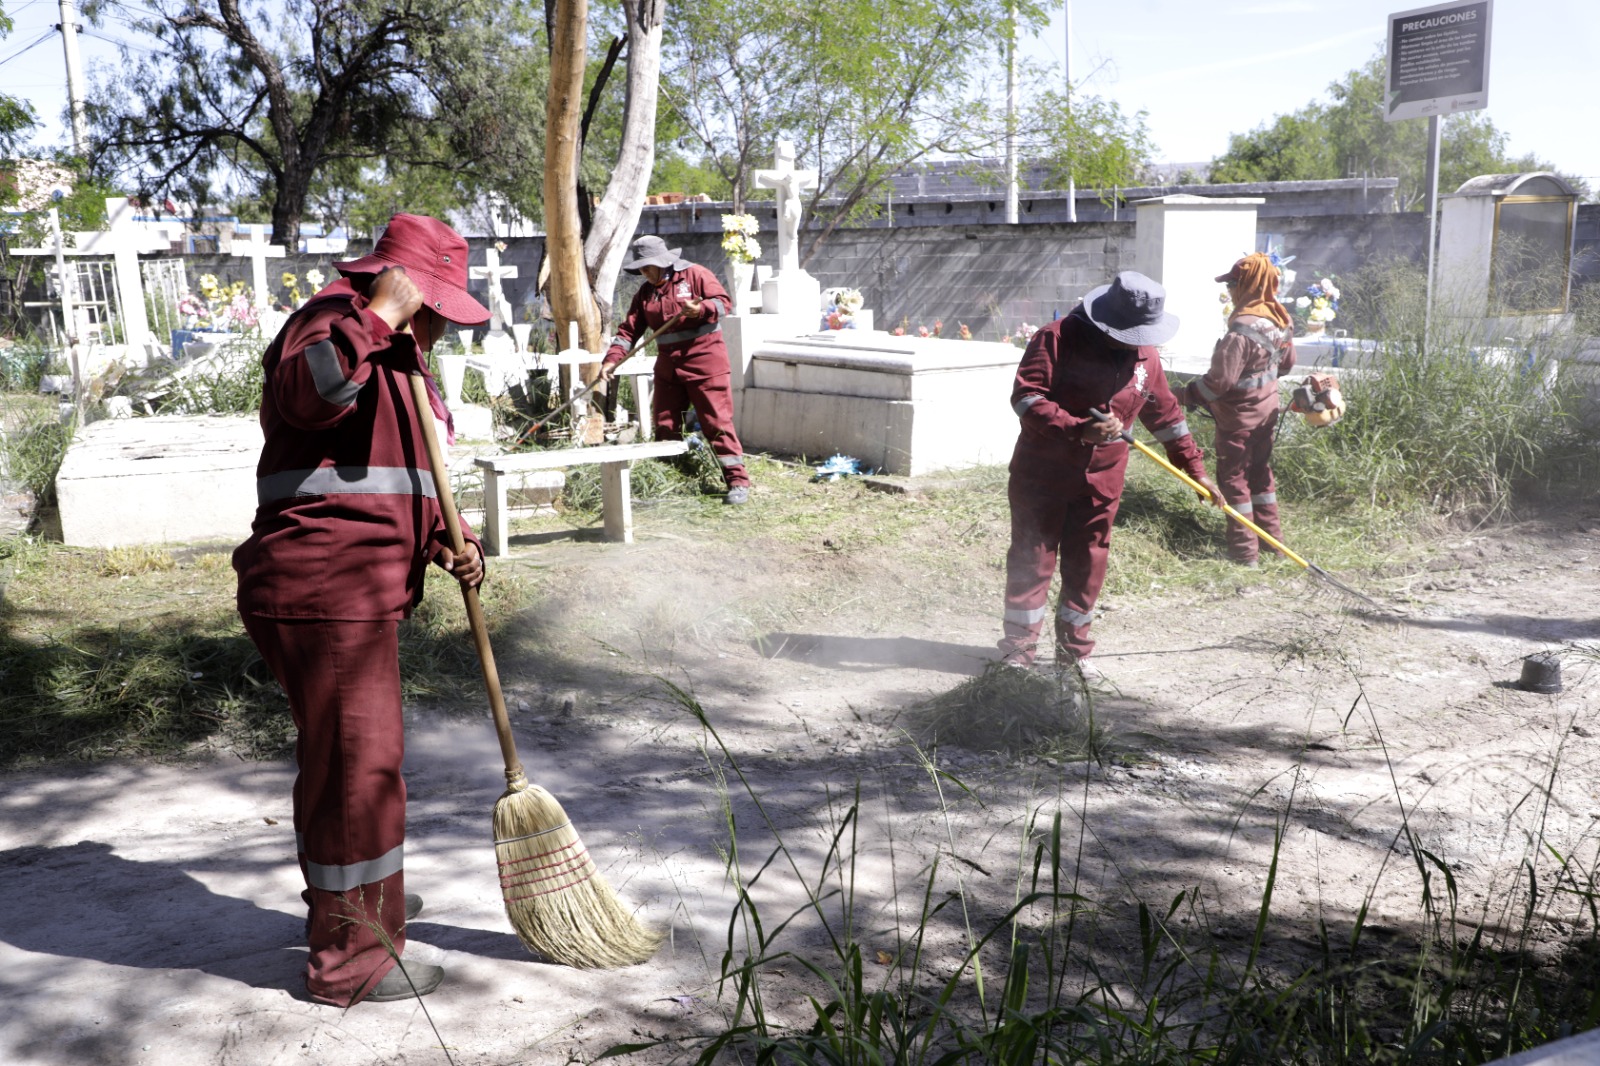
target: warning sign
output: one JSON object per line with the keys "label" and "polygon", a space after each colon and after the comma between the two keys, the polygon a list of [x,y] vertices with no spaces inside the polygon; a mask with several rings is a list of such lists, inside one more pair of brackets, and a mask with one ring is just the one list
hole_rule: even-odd
{"label": "warning sign", "polygon": [[1384,117],[1390,121],[1482,109],[1487,105],[1492,0],[1474,2],[1446,4],[1389,15],[1388,80]]}

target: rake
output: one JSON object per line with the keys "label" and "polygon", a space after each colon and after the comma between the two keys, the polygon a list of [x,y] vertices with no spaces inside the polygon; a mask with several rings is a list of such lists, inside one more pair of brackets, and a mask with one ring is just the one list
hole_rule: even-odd
{"label": "rake", "polygon": [[[522,444],[534,436],[540,428],[577,403],[593,394],[604,381],[598,377],[594,381],[577,392],[569,399],[534,423],[519,437],[517,444]],[[680,311],[655,328],[650,330],[637,339],[617,365],[621,366],[669,327],[680,321],[685,312]],[[646,412],[640,412],[641,420],[646,416]]]}
{"label": "rake", "polygon": [[[1348,596],[1361,601],[1380,613],[1392,613],[1389,609],[1331,575],[1320,567],[1300,556],[1235,509],[1224,500],[1218,498],[1217,503],[1227,515],[1243,524],[1271,547],[1319,579]],[[1124,428],[1120,438],[1136,448],[1198,493],[1203,498],[1211,498],[1211,492],[1147,445],[1135,438],[1131,430]],[[1109,421],[1109,415],[1092,407],[1089,412],[1098,422]]]}

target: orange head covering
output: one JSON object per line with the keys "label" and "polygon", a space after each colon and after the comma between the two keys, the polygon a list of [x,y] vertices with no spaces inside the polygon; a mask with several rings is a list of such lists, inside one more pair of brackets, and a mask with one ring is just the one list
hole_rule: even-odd
{"label": "orange head covering", "polygon": [[1249,315],[1272,319],[1281,327],[1288,327],[1292,320],[1289,311],[1275,296],[1280,283],[1279,270],[1265,253],[1253,253],[1236,261],[1229,272],[1216,278],[1217,282],[1232,282],[1234,286],[1234,316]]}

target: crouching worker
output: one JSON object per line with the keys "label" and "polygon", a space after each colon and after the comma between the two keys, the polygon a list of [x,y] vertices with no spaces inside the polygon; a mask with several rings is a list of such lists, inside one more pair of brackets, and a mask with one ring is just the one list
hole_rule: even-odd
{"label": "crouching worker", "polygon": [[404,750],[397,625],[421,600],[426,566],[435,562],[466,586],[477,586],[484,574],[480,547],[469,529],[466,554],[454,554],[438,503],[421,427],[424,420],[449,417],[429,379],[430,410],[414,407],[409,375],[425,371],[425,355],[450,324],[482,324],[490,313],[466,292],[468,244],[448,226],[430,217],[395,215],[369,257],[334,264],[346,276],[325,288],[289,319],[265,353],[261,421],[266,438],[257,469],[258,507],[250,538],[234,552],[239,610],[248,633],[286,693],[297,732],[293,820],[308,912],[306,986],[313,1000],[340,1006],[423,995],[440,985],[442,969],[416,961],[395,965],[406,945],[406,922],[421,908],[421,899],[404,893],[405,784],[400,775]]}
{"label": "crouching worker", "polygon": [[[1271,458],[1279,411],[1278,378],[1292,370],[1295,362],[1291,313],[1277,298],[1279,272],[1266,254],[1256,253],[1239,259],[1218,281],[1226,283],[1234,310],[1228,319],[1228,331],[1215,345],[1210,370],[1184,387],[1183,402],[1186,407],[1205,406],[1215,419],[1216,472],[1227,503],[1274,538],[1283,541]],[[1256,533],[1230,516],[1226,529],[1228,558],[1244,566],[1256,566],[1261,543]]]}
{"label": "crouching worker", "polygon": [[1054,623],[1056,669],[1078,666],[1091,681],[1100,675],[1088,660],[1096,645],[1090,637],[1091,618],[1105,578],[1112,528],[1123,489],[1130,448],[1120,434],[1137,419],[1163,444],[1171,461],[1220,498],[1204,467],[1202,452],[1190,434],[1182,408],[1168,386],[1156,348],[1176,334],[1179,319],[1164,311],[1164,289],[1144,275],[1128,270],[1088,294],[1070,314],[1034,333],[1019,364],[1011,399],[1021,425],[1011,464],[1008,488],[1012,530],[1007,562],[1003,639],[998,643],[1004,662],[1031,668],[1047,611],[1048,593],[1059,555],[1063,584]]}

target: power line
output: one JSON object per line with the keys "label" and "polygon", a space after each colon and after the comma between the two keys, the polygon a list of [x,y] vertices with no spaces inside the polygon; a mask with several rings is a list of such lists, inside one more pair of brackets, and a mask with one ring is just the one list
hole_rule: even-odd
{"label": "power line", "polygon": [[46,31],[32,42],[13,53],[0,59],[0,66],[2,66],[55,36],[56,31],[52,29]]}

